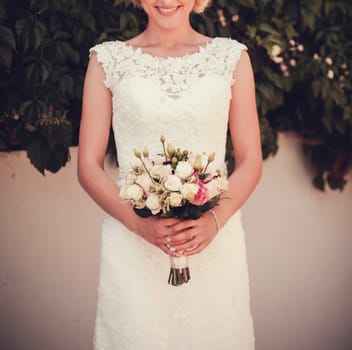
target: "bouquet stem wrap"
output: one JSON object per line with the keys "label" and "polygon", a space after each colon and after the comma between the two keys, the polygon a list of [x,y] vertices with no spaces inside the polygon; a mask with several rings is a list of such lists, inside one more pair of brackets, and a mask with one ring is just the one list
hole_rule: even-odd
{"label": "bouquet stem wrap", "polygon": [[188,257],[184,256],[178,257],[174,257],[170,256],[170,270],[168,282],[170,285],[177,286],[181,285],[188,282],[190,279],[190,271],[189,266]]}

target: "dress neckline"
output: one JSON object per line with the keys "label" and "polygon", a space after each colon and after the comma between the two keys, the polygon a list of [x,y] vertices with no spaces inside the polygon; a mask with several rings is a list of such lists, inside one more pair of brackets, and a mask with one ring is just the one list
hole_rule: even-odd
{"label": "dress neckline", "polygon": [[132,54],[136,54],[140,56],[143,56],[150,59],[153,59],[160,62],[165,61],[172,61],[190,58],[196,57],[204,52],[206,52],[215,42],[217,38],[216,37],[209,40],[204,44],[198,45],[196,51],[191,53],[187,53],[179,56],[157,56],[144,51],[141,47],[137,47],[130,45],[123,41],[116,41],[118,42],[127,50],[129,50]]}

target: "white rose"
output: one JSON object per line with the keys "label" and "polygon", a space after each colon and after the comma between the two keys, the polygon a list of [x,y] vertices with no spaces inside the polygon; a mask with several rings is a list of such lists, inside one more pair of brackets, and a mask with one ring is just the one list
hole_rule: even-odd
{"label": "white rose", "polygon": [[120,195],[121,199],[125,200],[130,199],[127,196],[127,186],[125,185],[123,185],[120,190]]}
{"label": "white rose", "polygon": [[142,199],[143,195],[143,189],[139,186],[137,184],[133,184],[129,186],[127,186],[126,191],[126,198],[131,200],[138,201]]}
{"label": "white rose", "polygon": [[135,182],[143,188],[144,192],[149,193],[150,187],[152,184],[152,182],[148,174],[145,173],[137,177]]}
{"label": "white rose", "polygon": [[196,194],[197,194],[199,187],[197,184],[191,183],[187,183],[183,185],[182,186],[180,190],[182,197],[188,200],[189,201],[193,201]]}
{"label": "white rose", "polygon": [[216,180],[212,181],[211,181],[205,184],[206,189],[207,188],[209,199],[211,199],[219,194],[218,189],[218,187],[215,181]]}
{"label": "white rose", "polygon": [[158,214],[161,208],[158,196],[156,194],[152,193],[153,194],[149,194],[145,203],[147,207],[151,210],[152,214]]}
{"label": "white rose", "polygon": [[185,161],[179,161],[177,165],[175,170],[175,174],[182,179],[186,179],[187,177],[191,176],[193,172],[193,168],[191,164],[189,162]]}
{"label": "white rose", "polygon": [[218,189],[221,192],[228,190],[229,183],[227,179],[223,177],[217,177],[219,178],[215,179],[217,183]]}
{"label": "white rose", "polygon": [[165,188],[170,191],[179,191],[182,185],[181,179],[178,176],[174,175],[169,175],[164,184]]}
{"label": "white rose", "polygon": [[210,199],[220,194],[224,191],[228,189],[228,180],[222,177],[218,177],[205,184],[206,189],[207,187],[208,193],[209,199]]}
{"label": "white rose", "polygon": [[169,165],[157,164],[159,165],[155,165],[150,169],[150,173],[153,178],[158,179],[164,178],[171,174],[172,173],[172,169],[170,165],[168,164]]}
{"label": "white rose", "polygon": [[180,193],[172,192],[169,197],[169,204],[173,207],[178,207],[182,205],[182,200],[183,198],[181,194]]}
{"label": "white rose", "polygon": [[137,178],[135,174],[133,173],[131,173],[127,175],[126,180],[126,184],[129,185],[133,185],[131,184],[135,183],[136,178]]}

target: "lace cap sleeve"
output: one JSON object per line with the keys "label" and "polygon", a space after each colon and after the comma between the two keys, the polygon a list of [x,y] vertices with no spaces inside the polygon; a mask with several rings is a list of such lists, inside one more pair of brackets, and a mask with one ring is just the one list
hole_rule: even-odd
{"label": "lace cap sleeve", "polygon": [[113,68],[115,64],[114,59],[115,55],[113,54],[114,50],[115,47],[114,42],[104,42],[104,43],[96,45],[89,50],[89,55],[91,58],[91,56],[94,51],[96,53],[97,61],[102,65],[105,75],[104,85],[108,88],[111,89],[113,85]]}
{"label": "lace cap sleeve", "polygon": [[242,53],[242,51],[246,50],[247,51],[248,50],[247,46],[233,39],[228,39],[228,44],[227,48],[226,59],[225,58],[227,68],[231,83],[231,87],[235,82],[234,75],[237,65]]}

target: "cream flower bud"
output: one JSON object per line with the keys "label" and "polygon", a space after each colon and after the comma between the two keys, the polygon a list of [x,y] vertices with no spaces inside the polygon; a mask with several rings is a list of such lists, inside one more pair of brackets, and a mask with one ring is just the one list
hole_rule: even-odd
{"label": "cream flower bud", "polygon": [[134,154],[137,158],[141,158],[141,154],[139,150],[135,149],[134,150]]}
{"label": "cream flower bud", "polygon": [[203,167],[202,163],[202,159],[201,155],[197,154],[199,155],[196,155],[195,162],[194,160],[193,168],[197,170],[201,170]]}
{"label": "cream flower bud", "polygon": [[147,147],[145,147],[143,151],[143,154],[144,158],[148,158],[149,156],[149,152]]}
{"label": "cream flower bud", "polygon": [[208,163],[210,163],[214,161],[215,157],[215,152],[211,153],[208,157]]}
{"label": "cream flower bud", "polygon": [[169,204],[173,207],[178,207],[182,205],[182,202],[183,198],[181,194],[176,192],[172,192],[169,197]]}
{"label": "cream flower bud", "polygon": [[145,203],[148,209],[150,209],[152,213],[154,215],[160,212],[161,208],[160,202],[158,196],[154,193],[150,193],[152,194],[149,194]]}
{"label": "cream flower bud", "polygon": [[300,43],[297,47],[297,49],[299,52],[303,52],[304,50],[304,46],[301,44]]}
{"label": "cream flower bud", "polygon": [[162,143],[165,143],[165,139],[164,135],[161,135],[160,140]]}
{"label": "cream flower bud", "polygon": [[179,191],[182,185],[181,179],[178,176],[174,175],[169,175],[164,184],[165,188],[170,191]]}
{"label": "cream flower bud", "polygon": [[172,155],[177,151],[171,146],[173,145],[169,144],[167,146],[167,151],[170,157]]}
{"label": "cream flower bud", "polygon": [[175,170],[175,174],[182,179],[185,179],[192,175],[193,172],[193,168],[189,162],[183,161],[179,161],[177,165]]}

